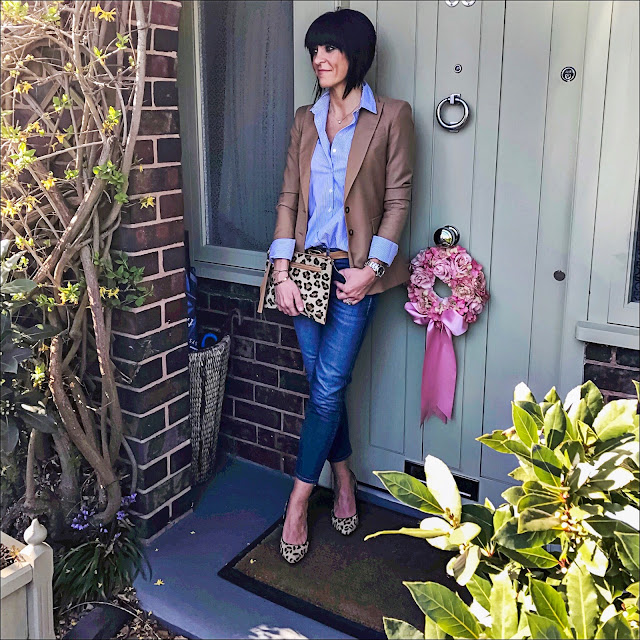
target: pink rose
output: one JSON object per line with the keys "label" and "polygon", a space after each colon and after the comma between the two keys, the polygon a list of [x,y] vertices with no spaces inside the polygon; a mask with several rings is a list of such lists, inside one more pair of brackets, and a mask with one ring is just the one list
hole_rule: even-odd
{"label": "pink rose", "polygon": [[452,277],[450,265],[444,261],[439,261],[433,265],[433,275],[444,282],[447,282]]}
{"label": "pink rose", "polygon": [[477,315],[481,313],[484,307],[484,305],[476,299],[468,304],[469,311],[474,314]]}
{"label": "pink rose", "polygon": [[470,271],[472,267],[472,258],[465,252],[463,253],[457,253],[453,258],[452,264],[457,272],[464,274]]}
{"label": "pink rose", "polygon": [[467,299],[473,296],[473,292],[471,286],[468,284],[463,282],[463,283],[458,285],[455,289],[455,295],[463,299]]}
{"label": "pink rose", "polygon": [[425,288],[432,287],[434,283],[435,279],[433,275],[425,269],[419,268],[420,269],[415,269],[410,279],[412,284],[420,288]]}

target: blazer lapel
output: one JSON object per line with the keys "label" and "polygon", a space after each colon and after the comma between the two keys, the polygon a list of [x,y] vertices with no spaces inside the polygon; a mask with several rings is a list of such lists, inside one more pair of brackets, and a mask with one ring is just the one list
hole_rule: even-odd
{"label": "blazer lapel", "polygon": [[299,152],[300,184],[300,188],[305,206],[306,211],[308,211],[309,201],[311,159],[318,140],[318,135],[314,120],[314,115],[309,109],[305,114]]}
{"label": "blazer lapel", "polygon": [[380,119],[383,107],[383,102],[376,97],[376,105],[377,113],[375,114],[365,109],[360,110],[352,142],[348,159],[345,182],[344,199],[345,201],[360,169],[372,137]]}

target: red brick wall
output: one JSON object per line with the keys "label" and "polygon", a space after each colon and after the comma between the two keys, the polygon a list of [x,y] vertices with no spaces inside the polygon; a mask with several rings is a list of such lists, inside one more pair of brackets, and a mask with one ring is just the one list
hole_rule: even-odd
{"label": "red brick wall", "polygon": [[622,398],[636,398],[636,392],[632,380],[640,380],[640,351],[595,344],[587,344],[585,351],[584,380],[592,380],[602,392],[606,401]]}
{"label": "red brick wall", "polygon": [[[189,417],[189,382],[186,335],[185,259],[178,102],[176,72],[180,2],[163,2],[155,0],[151,4],[150,28],[147,40],[147,77],[140,130],[135,153],[144,170],[134,169],[130,176],[129,198],[134,205],[123,212],[122,223],[114,240],[114,248],[124,250],[136,266],[144,266],[144,284],[153,287],[153,293],[144,306],[131,311],[118,311],[113,316],[114,358],[120,372],[119,393],[128,432],[127,438],[138,464],[138,498],[134,504],[136,524],[143,538],[149,540],[175,519],[191,510],[191,451]],[[154,206],[142,208],[138,201],[148,196],[154,196]]]}

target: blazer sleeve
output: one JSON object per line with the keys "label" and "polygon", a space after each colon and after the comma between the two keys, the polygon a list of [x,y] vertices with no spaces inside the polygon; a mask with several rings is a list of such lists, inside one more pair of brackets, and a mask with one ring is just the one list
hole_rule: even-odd
{"label": "blazer sleeve", "polygon": [[290,134],[290,141],[285,166],[281,190],[276,207],[277,216],[273,238],[274,240],[283,238],[294,239],[298,203],[300,188],[299,157],[302,123],[307,106],[299,107],[296,112]]}
{"label": "blazer sleeve", "polygon": [[408,102],[402,101],[397,113],[392,120],[387,146],[387,157],[385,177],[385,188],[383,214],[377,235],[398,244],[408,215],[410,205],[414,164],[415,145],[414,126],[411,107]]}

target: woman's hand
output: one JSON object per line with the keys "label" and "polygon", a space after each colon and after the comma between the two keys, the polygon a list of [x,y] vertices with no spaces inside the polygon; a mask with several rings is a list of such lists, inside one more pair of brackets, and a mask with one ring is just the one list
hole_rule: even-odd
{"label": "woman's hand", "polygon": [[284,313],[290,316],[297,316],[304,310],[304,306],[299,289],[293,280],[288,279],[275,287],[275,299],[277,308]]}
{"label": "woman's hand", "polygon": [[336,294],[337,298],[341,300],[349,299],[354,304],[360,302],[374,283],[376,276],[373,270],[367,266],[360,268],[346,268],[338,271],[346,278],[346,283],[336,282],[337,289]]}

